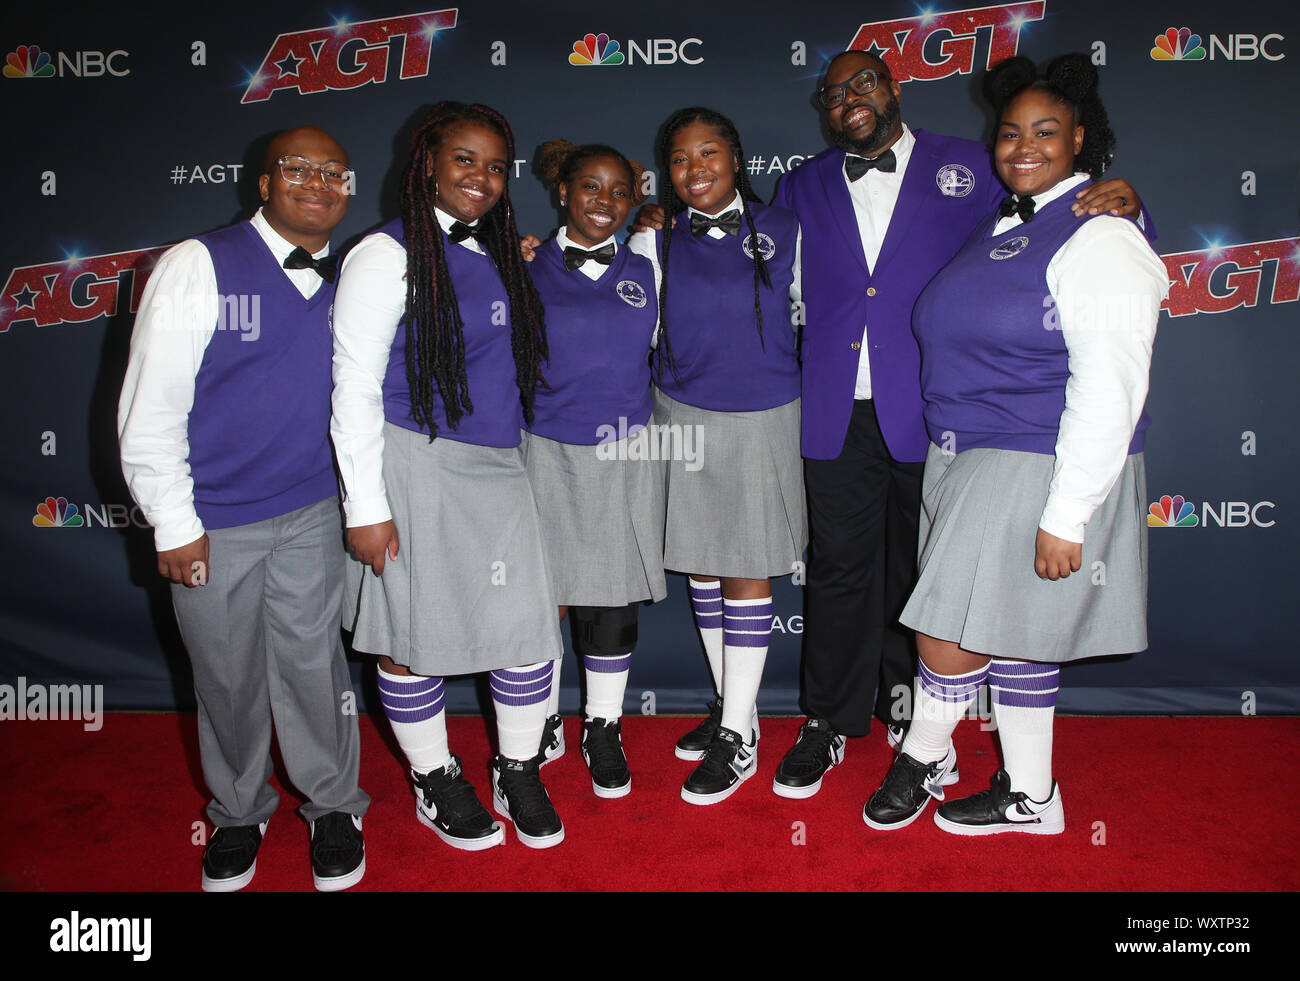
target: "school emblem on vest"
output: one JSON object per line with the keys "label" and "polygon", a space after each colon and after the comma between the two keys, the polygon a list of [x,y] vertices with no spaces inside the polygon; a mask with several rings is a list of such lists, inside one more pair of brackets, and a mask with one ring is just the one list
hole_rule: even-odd
{"label": "school emblem on vest", "polygon": [[[774,256],[776,249],[773,239],[765,233],[759,232],[758,237],[758,250],[765,261],[769,260]],[[742,248],[746,255],[752,259],[754,255],[752,241],[754,235],[749,235],[742,241]]]}
{"label": "school emblem on vest", "polygon": [[1004,260],[1015,256],[1025,249],[1029,243],[1029,238],[1025,236],[1017,236],[993,248],[989,253],[989,257],[995,260]]}
{"label": "school emblem on vest", "polygon": [[645,306],[647,301],[646,292],[639,283],[629,280],[623,280],[618,283],[615,289],[618,296],[631,306],[639,308]]}
{"label": "school emblem on vest", "polygon": [[953,163],[945,165],[939,169],[936,175],[936,183],[943,195],[953,197],[964,197],[970,194],[974,187],[975,181],[972,171],[962,165]]}

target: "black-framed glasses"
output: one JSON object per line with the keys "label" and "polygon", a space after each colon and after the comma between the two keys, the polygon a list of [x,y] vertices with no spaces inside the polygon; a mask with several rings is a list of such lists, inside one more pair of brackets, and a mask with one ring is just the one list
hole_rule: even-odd
{"label": "black-framed glasses", "polygon": [[277,161],[283,180],[294,185],[306,185],[318,171],[323,182],[332,189],[341,190],[348,184],[353,172],[342,163],[335,161],[329,161],[318,166],[305,157],[294,155],[286,155]]}
{"label": "black-framed glasses", "polygon": [[858,94],[864,95],[874,91],[880,79],[888,80],[893,77],[869,68],[852,75],[846,82],[825,86],[817,92],[819,104],[826,109],[833,109],[843,104],[849,89]]}

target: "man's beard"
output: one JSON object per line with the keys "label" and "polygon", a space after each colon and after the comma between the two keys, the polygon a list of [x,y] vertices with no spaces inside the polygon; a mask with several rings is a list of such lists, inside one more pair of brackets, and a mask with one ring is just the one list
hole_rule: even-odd
{"label": "man's beard", "polygon": [[832,145],[849,153],[869,158],[877,156],[882,147],[893,135],[901,115],[899,102],[896,96],[892,95],[880,112],[876,114],[876,124],[869,136],[861,140],[853,140],[843,131],[830,130],[830,140]]}

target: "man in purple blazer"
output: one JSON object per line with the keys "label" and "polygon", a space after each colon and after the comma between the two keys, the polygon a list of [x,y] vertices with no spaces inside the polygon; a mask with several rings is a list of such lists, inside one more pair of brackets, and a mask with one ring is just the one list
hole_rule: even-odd
{"label": "man in purple blazer", "polygon": [[[909,721],[916,653],[913,635],[896,621],[915,578],[922,471],[928,443],[922,416],[918,347],[911,331],[912,307],[922,289],[1006,194],[995,173],[985,144],[910,129],[901,121],[900,88],[882,59],[862,51],[846,51],[830,61],[819,97],[834,145],[783,177],[773,203],[795,211],[802,229],[802,440],[810,531],[802,680],[802,706],[809,716],[777,772],[773,790],[782,797],[807,798],[818,792],[825,772],[842,761],[846,736],[866,735],[873,714],[890,728],[890,742],[897,744]],[[1094,185],[1074,208],[1092,212],[1137,213],[1141,203],[1123,180]]]}

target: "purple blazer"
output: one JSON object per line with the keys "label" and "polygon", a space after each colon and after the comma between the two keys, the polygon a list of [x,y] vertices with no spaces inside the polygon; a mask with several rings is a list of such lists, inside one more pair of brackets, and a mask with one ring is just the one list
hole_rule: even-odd
{"label": "purple blazer", "polygon": [[918,346],[911,329],[912,308],[920,293],[1006,193],[996,176],[986,144],[914,130],[915,143],[874,273],[868,272],[851,199],[843,175],[844,151],[828,148],[782,178],[773,204],[795,211],[802,228],[802,292],[806,318],[802,336],[802,456],[813,459],[834,459],[841,453],[851,415],[863,326],[868,328],[873,402],[890,455],[900,462],[923,462],[929,443],[923,419]]}

